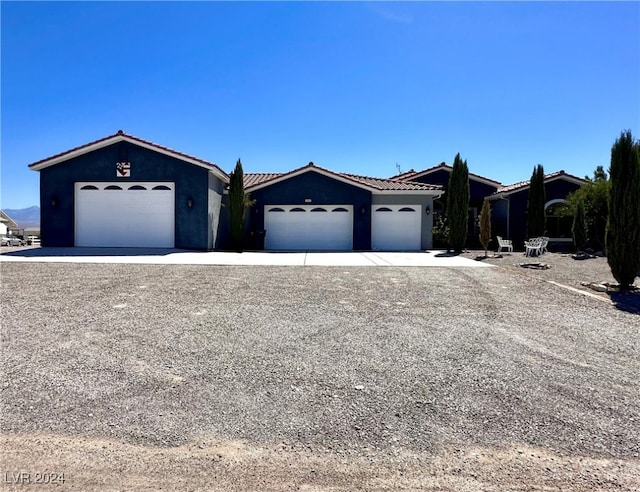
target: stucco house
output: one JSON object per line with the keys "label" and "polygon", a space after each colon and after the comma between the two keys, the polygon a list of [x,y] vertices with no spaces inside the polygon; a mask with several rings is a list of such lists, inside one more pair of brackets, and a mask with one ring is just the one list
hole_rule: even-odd
{"label": "stucco house", "polygon": [[[503,185],[499,182],[476,174],[469,173],[469,185],[470,193],[467,242],[468,246],[479,246],[478,236],[479,232],[478,219],[484,199],[495,192]],[[444,193],[439,199],[434,202],[434,212],[436,217],[446,212],[446,192],[453,167],[443,162],[436,166],[419,171],[410,170],[401,174],[395,176],[391,179],[398,179],[407,182],[436,184],[443,187]]]}
{"label": "stucco house", "polygon": [[[40,172],[41,238],[43,246],[118,247],[157,247],[207,250],[228,248],[230,236],[227,207],[223,207],[229,176],[214,163],[120,132],[30,164],[30,169]],[[249,174],[245,175],[245,185],[255,204],[247,210],[247,245],[270,250],[370,250],[418,250],[432,248],[431,236],[433,200],[441,195],[443,189],[437,185],[361,176],[334,172],[311,163],[287,173]]]}
{"label": "stucco house", "polygon": [[[43,246],[118,247],[155,247],[206,250],[231,248],[228,197],[229,176],[216,164],[119,131],[114,134],[30,164],[30,168],[40,173],[41,238]],[[249,249],[284,250],[397,250],[418,251],[432,248],[434,216],[445,212],[446,189],[453,168],[445,163],[420,171],[413,170],[388,178],[378,178],[333,171],[312,163],[284,173],[246,173],[244,177],[245,190],[254,202],[247,210],[245,223],[246,243]],[[477,246],[477,218],[485,197],[492,201],[492,235],[502,235],[521,245],[526,238],[528,181],[506,186],[492,179],[470,173],[469,246]],[[560,170],[545,176],[548,234],[554,242],[571,241],[570,221],[555,214],[555,208],[586,181]]]}
{"label": "stucco house", "polygon": [[252,236],[264,234],[264,247],[268,250],[314,249],[319,250],[424,250],[432,247],[432,220],[433,200],[442,194],[442,188],[437,185],[405,182],[397,180],[369,177],[331,171],[311,163],[286,173],[245,174],[245,189],[255,201],[248,214],[248,227]]}
{"label": "stucco house", "polygon": [[215,164],[119,131],[117,133],[33,163],[28,166],[40,174],[41,238],[42,246],[160,247],[194,249],[213,249],[218,239],[218,226],[223,192],[229,176]]}
{"label": "stucco house", "polygon": [[[524,242],[527,238],[527,209],[530,181],[523,181],[510,185],[501,187],[488,197],[491,203],[492,215],[492,230],[495,235],[501,235],[511,239],[517,248],[522,248]],[[558,205],[564,203],[568,195],[578,189],[586,180],[560,170],[560,171],[544,175],[545,205],[547,232],[551,243],[560,244],[564,243],[569,245],[573,243],[571,231],[572,218],[560,217],[556,212]]]}

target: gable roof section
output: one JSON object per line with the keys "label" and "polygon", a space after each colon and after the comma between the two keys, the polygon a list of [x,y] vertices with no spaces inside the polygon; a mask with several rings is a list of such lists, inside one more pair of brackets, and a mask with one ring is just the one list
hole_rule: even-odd
{"label": "gable roof section", "polygon": [[117,133],[49,157],[33,163],[28,166],[32,170],[39,171],[46,168],[99,149],[122,141],[128,142],[139,146],[177,159],[207,169],[223,181],[228,182],[229,178],[227,174],[215,164],[207,161],[131,135],[124,133],[121,129]]}
{"label": "gable roof section", "polygon": [[[443,162],[436,166],[418,172],[411,170],[391,178],[396,179],[412,181],[420,177],[425,176],[437,171],[444,170],[452,173],[453,167],[446,164]],[[474,180],[497,188],[501,186],[500,182],[475,174],[469,172],[469,178]]]}
{"label": "gable roof section", "polygon": [[[493,194],[488,198],[497,198],[510,195],[517,192],[527,189],[530,185],[530,179],[501,187]],[[548,174],[544,176],[544,184],[559,179],[563,179],[577,185],[581,185],[586,182],[586,180],[565,172],[564,169],[556,172]]]}
{"label": "gable roof section", "polygon": [[409,170],[398,174],[391,177],[388,179],[397,180],[405,180],[410,178],[417,173],[414,169],[409,169]]}
{"label": "gable roof section", "polygon": [[2,210],[0,210],[0,222],[5,222],[7,223],[7,227],[11,228],[15,228],[18,227],[18,224]]}
{"label": "gable roof section", "polygon": [[419,183],[411,183],[390,179],[369,177],[335,172],[316,165],[312,161],[309,164],[285,173],[244,173],[244,180],[245,190],[249,192],[264,188],[286,180],[312,171],[344,183],[364,189],[378,194],[398,192],[414,192],[419,194],[436,195],[442,193],[442,188],[438,185],[434,185]]}

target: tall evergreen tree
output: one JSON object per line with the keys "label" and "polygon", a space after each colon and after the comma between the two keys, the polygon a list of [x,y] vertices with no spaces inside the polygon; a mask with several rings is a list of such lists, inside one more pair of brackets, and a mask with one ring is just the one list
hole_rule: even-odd
{"label": "tall evergreen tree", "polygon": [[462,251],[466,242],[468,227],[468,212],[470,197],[470,192],[467,162],[462,160],[459,153],[455,157],[447,189],[447,220],[449,227],[448,241],[450,249],[457,253]]}
{"label": "tall evergreen tree", "polygon": [[534,169],[531,177],[529,191],[527,215],[527,229],[529,238],[542,236],[545,234],[546,226],[545,206],[544,171],[543,166],[538,164]]}
{"label": "tall evergreen tree", "polygon": [[622,133],[611,148],[609,210],[606,234],[606,249],[607,259],[613,276],[620,284],[622,289],[628,289],[633,283],[636,276],[640,271],[640,142],[634,142],[631,132],[627,130]]}
{"label": "tall evergreen tree", "polygon": [[485,250],[485,257],[487,257],[487,252],[489,243],[491,240],[491,210],[489,202],[485,197],[483,204],[480,215],[480,230],[479,239],[481,244]]}
{"label": "tall evergreen tree", "polygon": [[234,171],[230,173],[229,196],[230,224],[232,245],[233,249],[240,253],[243,249],[244,229],[244,218],[248,200],[244,190],[244,183],[242,162],[238,158]]}
{"label": "tall evergreen tree", "polygon": [[572,233],[575,246],[577,250],[581,250],[585,248],[588,240],[587,226],[585,218],[585,210],[584,201],[579,201],[577,204],[572,226]]}

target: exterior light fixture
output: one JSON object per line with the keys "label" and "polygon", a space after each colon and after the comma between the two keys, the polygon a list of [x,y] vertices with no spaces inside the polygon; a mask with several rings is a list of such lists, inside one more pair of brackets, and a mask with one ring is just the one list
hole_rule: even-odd
{"label": "exterior light fixture", "polygon": [[55,208],[56,207],[58,206],[59,202],[59,200],[57,196],[53,196],[51,200],[51,206]]}
{"label": "exterior light fixture", "polygon": [[426,215],[430,215],[431,214],[431,210],[430,206],[427,206],[425,210]]}
{"label": "exterior light fixture", "polygon": [[190,195],[187,200],[187,204],[188,208],[192,208],[194,204],[194,201],[192,197]]}

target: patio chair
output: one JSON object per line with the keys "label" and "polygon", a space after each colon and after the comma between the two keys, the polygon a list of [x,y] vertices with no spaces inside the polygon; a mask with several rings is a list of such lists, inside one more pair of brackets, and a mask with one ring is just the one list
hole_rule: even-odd
{"label": "patio chair", "polygon": [[547,248],[549,241],[549,237],[543,236],[539,238],[541,239],[541,241],[542,245],[541,243],[540,253],[541,255],[547,252],[548,252]]}
{"label": "patio chair", "polygon": [[529,239],[529,240],[524,242],[525,248],[525,256],[540,256],[542,253],[543,238],[539,237]]}
{"label": "patio chair", "polygon": [[500,253],[504,248],[509,254],[513,252],[513,248],[512,241],[503,239],[501,236],[496,236],[498,243],[498,248],[497,253]]}

